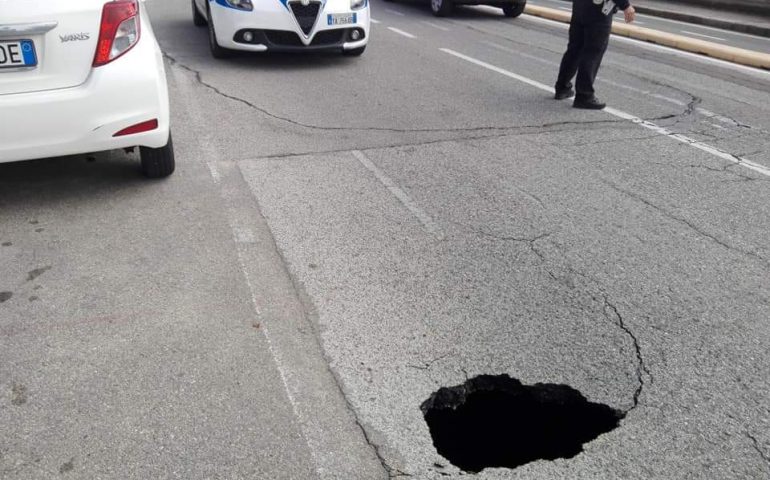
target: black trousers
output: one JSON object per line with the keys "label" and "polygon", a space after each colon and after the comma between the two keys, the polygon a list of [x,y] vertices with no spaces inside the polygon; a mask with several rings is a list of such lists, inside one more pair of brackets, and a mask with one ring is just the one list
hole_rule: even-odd
{"label": "black trousers", "polygon": [[556,90],[564,90],[572,87],[572,80],[577,73],[577,78],[575,87],[577,96],[583,98],[590,98],[594,96],[594,89],[593,85],[603,57],[608,45],[612,22],[612,15],[603,15],[600,10],[596,11],[587,9],[598,9],[592,3],[588,4],[583,0],[574,0],[573,15],[569,31],[569,41],[567,50],[563,57],[556,85]]}

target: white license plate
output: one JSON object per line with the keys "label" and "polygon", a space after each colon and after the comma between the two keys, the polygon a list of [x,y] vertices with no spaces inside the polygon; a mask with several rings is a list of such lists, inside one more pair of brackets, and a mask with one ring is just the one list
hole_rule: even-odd
{"label": "white license plate", "polygon": [[36,67],[38,62],[36,54],[34,42],[30,40],[14,40],[12,41],[0,40],[0,68],[9,68],[32,67]]}
{"label": "white license plate", "polygon": [[344,25],[353,24],[357,23],[357,13],[350,13],[348,14],[328,14],[327,21],[329,26],[338,25]]}

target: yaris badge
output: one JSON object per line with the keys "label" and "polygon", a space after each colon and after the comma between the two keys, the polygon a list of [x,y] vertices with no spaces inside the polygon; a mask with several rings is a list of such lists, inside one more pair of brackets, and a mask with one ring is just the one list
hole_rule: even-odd
{"label": "yaris badge", "polygon": [[85,41],[90,39],[90,33],[76,33],[78,34],[59,35],[62,44],[63,43],[74,41]]}

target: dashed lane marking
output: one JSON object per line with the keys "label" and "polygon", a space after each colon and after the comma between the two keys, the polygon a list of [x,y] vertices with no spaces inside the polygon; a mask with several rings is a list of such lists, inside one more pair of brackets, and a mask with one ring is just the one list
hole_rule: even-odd
{"label": "dashed lane marking", "polygon": [[439,239],[443,238],[440,228],[434,221],[425,211],[421,209],[418,205],[409,195],[396,185],[394,181],[375,165],[363,152],[357,150],[352,152],[353,156],[368,170],[376,177],[378,181],[398,199],[401,204],[415,216],[430,234]]}
{"label": "dashed lane marking", "polygon": [[406,15],[402,12],[396,10],[390,9],[385,9],[385,11],[394,15],[399,16],[404,16]]}
{"label": "dashed lane marking", "polygon": [[432,22],[427,21],[423,21],[420,23],[422,23],[436,29],[447,32],[451,30],[450,29],[446,27],[439,25],[436,24]]}
{"label": "dashed lane marking", "polygon": [[723,38],[722,38],[714,36],[702,34],[695,32],[685,30],[681,30],[680,32],[689,35],[693,35],[699,37],[715,40],[720,41],[727,41]]}
{"label": "dashed lane marking", "polygon": [[417,37],[416,36],[402,30],[392,27],[387,27],[387,28],[395,33],[403,36],[407,38],[413,39]]}
{"label": "dashed lane marking", "polygon": [[[644,128],[673,139],[677,141],[727,161],[744,167],[761,174],[770,177],[770,168],[764,166],[723,151],[717,148],[681,134],[675,133],[650,121],[644,120],[636,116],[608,106],[604,111],[609,114],[636,124]],[[440,50],[465,61],[516,80],[552,94],[554,93],[554,88],[534,80],[463,54],[446,48],[441,48]]]}

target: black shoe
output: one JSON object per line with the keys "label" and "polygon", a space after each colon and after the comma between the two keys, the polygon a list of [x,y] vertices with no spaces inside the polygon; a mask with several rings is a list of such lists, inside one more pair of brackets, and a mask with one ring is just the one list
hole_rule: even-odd
{"label": "black shoe", "polygon": [[570,88],[566,89],[560,90],[556,90],[554,98],[557,100],[561,100],[570,98],[574,97],[576,93],[574,89]]}
{"label": "black shoe", "polygon": [[600,101],[595,97],[586,98],[576,97],[573,103],[573,107],[578,109],[601,110],[606,107],[606,104]]}

